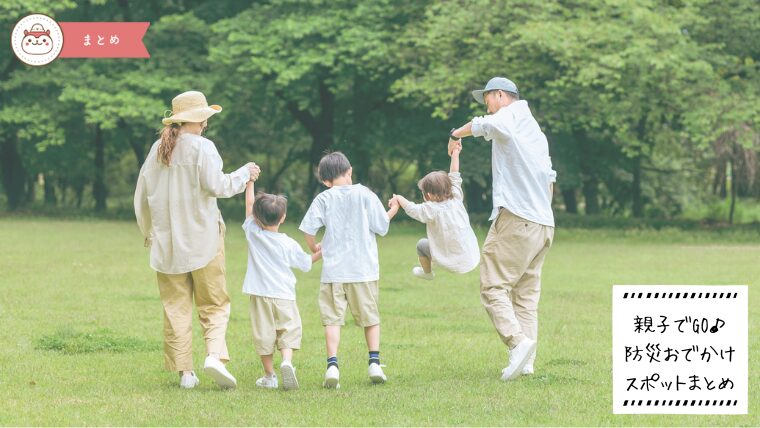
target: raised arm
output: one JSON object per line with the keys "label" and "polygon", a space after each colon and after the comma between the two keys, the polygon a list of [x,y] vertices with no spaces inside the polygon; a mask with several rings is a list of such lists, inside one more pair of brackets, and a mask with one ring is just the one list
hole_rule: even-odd
{"label": "raised arm", "polygon": [[235,171],[229,174],[224,174],[222,160],[213,144],[203,147],[202,159],[200,163],[200,174],[199,176],[201,188],[211,196],[219,198],[228,198],[240,193],[244,190],[248,181],[257,177],[260,172],[259,167],[252,162],[247,163]]}
{"label": "raised arm", "polygon": [[253,208],[253,204],[255,199],[254,186],[254,180],[249,180],[246,184],[245,207],[245,214],[247,218],[252,216]]}
{"label": "raised arm", "polygon": [[430,204],[426,203],[417,204],[408,200],[403,196],[394,194],[391,201],[395,201],[400,207],[404,209],[407,215],[414,219],[423,223],[428,223],[435,217],[435,213]]}
{"label": "raised arm", "polygon": [[450,151],[451,160],[450,165],[450,173],[459,172],[459,163],[460,165],[459,156],[462,150],[462,145],[460,139],[459,143],[454,146]]}

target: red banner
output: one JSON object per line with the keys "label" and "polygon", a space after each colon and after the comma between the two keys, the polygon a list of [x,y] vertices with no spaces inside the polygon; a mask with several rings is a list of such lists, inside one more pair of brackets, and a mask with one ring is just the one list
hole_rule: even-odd
{"label": "red banner", "polygon": [[59,22],[63,35],[63,47],[59,57],[66,58],[149,58],[150,55],[143,43],[142,39],[150,24],[149,22]]}

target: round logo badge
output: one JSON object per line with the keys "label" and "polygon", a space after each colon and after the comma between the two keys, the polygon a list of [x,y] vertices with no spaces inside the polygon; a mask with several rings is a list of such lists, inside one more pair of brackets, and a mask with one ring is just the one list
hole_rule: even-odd
{"label": "round logo badge", "polygon": [[25,17],[18,21],[11,34],[11,46],[17,58],[26,64],[33,66],[40,66],[48,64],[58,57],[62,49],[64,40],[62,31],[57,22],[47,15],[39,14],[33,14]]}

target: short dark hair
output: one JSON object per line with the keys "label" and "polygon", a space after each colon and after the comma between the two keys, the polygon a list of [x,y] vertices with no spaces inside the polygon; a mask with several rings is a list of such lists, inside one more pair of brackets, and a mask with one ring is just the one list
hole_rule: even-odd
{"label": "short dark hair", "polygon": [[342,152],[337,151],[335,152],[329,153],[322,157],[318,166],[318,174],[320,181],[325,181],[330,182],[343,175],[352,167],[348,159]]}
{"label": "short dark hair", "polygon": [[287,211],[287,200],[285,196],[269,194],[261,192],[256,195],[253,205],[253,215],[263,226],[273,226],[278,225],[280,221]]}
{"label": "short dark hair", "polygon": [[418,188],[423,192],[423,196],[428,193],[433,197],[432,201],[441,202],[453,198],[452,185],[447,173],[443,171],[436,171],[429,173],[418,182]]}
{"label": "short dark hair", "polygon": [[494,92],[504,92],[507,96],[511,98],[515,101],[520,100],[520,96],[518,93],[504,90],[502,89],[496,89],[485,92],[483,95],[484,97],[487,93]]}

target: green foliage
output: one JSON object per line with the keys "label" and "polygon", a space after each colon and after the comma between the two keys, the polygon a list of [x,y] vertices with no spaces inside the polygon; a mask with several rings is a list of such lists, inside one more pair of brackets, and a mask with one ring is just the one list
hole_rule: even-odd
{"label": "green foliage", "polygon": [[[251,159],[264,166],[260,189],[289,194],[294,216],[302,212],[318,186],[311,171],[324,150],[344,150],[354,164],[355,178],[385,196],[393,192],[415,196],[415,181],[429,171],[449,167],[444,150],[447,130],[485,112],[468,93],[498,74],[515,80],[549,139],[554,168],[559,172],[555,202],[557,211],[575,204],[581,213],[666,218],[681,217],[688,206],[715,198],[760,198],[760,164],[757,153],[760,142],[760,51],[754,42],[760,38],[760,5],[754,1],[730,0],[725,4],[707,0],[672,2],[651,0],[522,2],[515,0],[448,0],[432,2],[385,0],[368,2],[276,0],[249,4],[225,0],[216,2],[120,3],[104,2],[3,2],[0,13],[9,25],[32,9],[69,21],[108,20],[151,21],[145,40],[151,59],[60,60],[42,68],[25,67],[13,59],[6,42],[0,50],[0,124],[0,142],[17,148],[26,178],[25,192],[33,198],[35,175],[53,176],[63,201],[76,181],[78,197],[67,200],[89,200],[89,183],[104,169],[110,197],[126,201],[133,190],[133,179],[175,94],[187,90],[204,90],[210,102],[223,105],[224,111],[211,120],[208,137],[215,141],[230,170]],[[473,213],[490,210],[490,147],[468,143],[461,161],[468,206]],[[99,131],[105,146],[105,166],[94,166],[94,139]]]}

